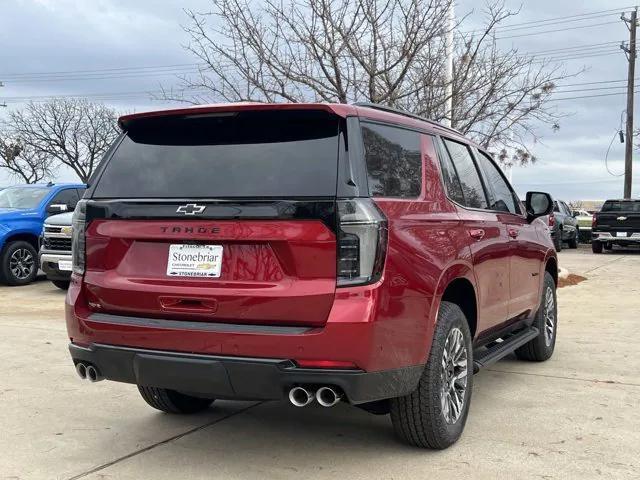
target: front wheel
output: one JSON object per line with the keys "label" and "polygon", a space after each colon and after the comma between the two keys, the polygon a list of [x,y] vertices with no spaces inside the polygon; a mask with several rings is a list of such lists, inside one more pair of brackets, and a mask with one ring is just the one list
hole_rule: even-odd
{"label": "front wheel", "polygon": [[576,228],[576,229],[573,236],[568,242],[569,248],[572,249],[576,249],[578,248],[579,238],[579,229]]}
{"label": "front wheel", "polygon": [[29,242],[20,240],[9,243],[5,248],[0,256],[0,278],[10,286],[16,286],[25,285],[33,282],[36,278],[39,266],[38,264],[37,251]]}
{"label": "front wheel", "polygon": [[533,361],[544,361],[548,359],[552,356],[555,347],[557,328],[557,308],[556,285],[554,280],[549,272],[545,272],[542,297],[533,325],[538,328],[539,332],[538,336],[515,351],[517,357],[524,360]]}
{"label": "front wheel", "polygon": [[139,384],[138,389],[142,397],[151,407],[167,413],[180,414],[189,414],[199,412],[208,408],[214,400],[205,398],[195,397],[172,390],[161,388],[141,386]]}
{"label": "front wheel", "polygon": [[473,361],[472,340],[466,317],[457,305],[443,301],[440,307],[429,358],[415,391],[406,396],[391,399],[391,419],[396,434],[402,441],[418,447],[436,449],[444,449],[456,442],[461,435],[465,425],[471,399],[473,379]]}

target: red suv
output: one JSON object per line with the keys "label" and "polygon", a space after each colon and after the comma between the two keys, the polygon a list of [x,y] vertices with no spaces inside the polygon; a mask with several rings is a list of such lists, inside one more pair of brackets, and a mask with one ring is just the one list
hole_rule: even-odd
{"label": "red suv", "polygon": [[299,408],[315,402],[327,407],[343,401],[375,413],[390,413],[394,429],[402,440],[421,447],[446,448],[461,436],[470,404],[474,371],[514,351],[521,359],[543,361],[553,354],[556,332],[557,258],[545,224],[535,218],[549,214],[553,203],[546,193],[530,192],[524,207],[489,154],[457,132],[413,115],[370,104],[231,104],[126,115],[118,121],[123,132],[104,159],[73,219],[73,279],[65,302],[71,357],[80,376],[93,381],[105,379],[135,384],[150,406],[170,413],[189,413],[208,408],[214,399],[270,400],[287,399]]}

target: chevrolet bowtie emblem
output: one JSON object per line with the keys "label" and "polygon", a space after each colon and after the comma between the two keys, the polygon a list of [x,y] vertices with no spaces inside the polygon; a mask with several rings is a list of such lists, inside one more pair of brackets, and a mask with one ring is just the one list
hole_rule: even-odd
{"label": "chevrolet bowtie emblem", "polygon": [[198,205],[194,203],[190,204],[182,205],[177,208],[176,213],[181,213],[185,215],[194,215],[203,213],[207,206],[202,205]]}
{"label": "chevrolet bowtie emblem", "polygon": [[617,217],[618,222],[619,221],[623,221],[627,219],[627,217],[623,216],[619,216],[621,217]]}

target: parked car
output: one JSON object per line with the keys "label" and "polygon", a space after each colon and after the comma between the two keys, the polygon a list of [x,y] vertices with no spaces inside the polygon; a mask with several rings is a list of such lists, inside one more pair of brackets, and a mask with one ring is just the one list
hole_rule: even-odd
{"label": "parked car", "polygon": [[132,114],[118,120],[124,133],[103,163],[73,217],[73,275],[65,302],[71,358],[80,377],[94,381],[105,379],[136,384],[146,403],[166,413],[188,413],[206,409],[216,399],[288,400],[300,408],[315,401],[329,408],[341,400],[376,413],[390,413],[393,426],[401,440],[421,447],[446,448],[462,434],[470,404],[474,371],[514,351],[521,360],[544,361],[553,354],[556,335],[557,257],[544,223],[536,219],[552,212],[552,198],[546,193],[528,192],[525,209],[490,154],[456,131],[409,114],[374,105],[285,104],[234,104]]}
{"label": "parked car", "polygon": [[51,184],[41,184],[25,185],[10,187],[0,191],[0,281],[12,286],[28,284],[36,278],[39,266],[38,259],[39,237],[42,231],[44,220],[50,215],[74,209],[87,186],[79,184]]}
{"label": "parked car", "polygon": [[592,251],[595,253],[602,253],[603,249],[607,250],[611,250],[614,245],[625,246],[640,245],[640,200],[607,200],[603,205],[601,211],[594,214],[592,229]]}
{"label": "parked car", "polygon": [[565,202],[560,200],[554,200],[553,205],[553,210],[546,219],[556,251],[561,251],[564,242],[566,242],[570,248],[574,249],[578,247],[580,231],[577,220],[574,216],[571,210]]}
{"label": "parked car", "polygon": [[41,241],[39,256],[40,267],[44,272],[49,280],[57,287],[64,290],[68,289],[70,281],[72,266],[71,250],[72,236],[72,212],[49,216],[45,221]]}
{"label": "parked car", "polygon": [[579,242],[590,243],[591,239],[591,231],[593,218],[593,214],[583,209],[577,209],[572,211],[573,215],[577,222],[578,234],[578,238]]}

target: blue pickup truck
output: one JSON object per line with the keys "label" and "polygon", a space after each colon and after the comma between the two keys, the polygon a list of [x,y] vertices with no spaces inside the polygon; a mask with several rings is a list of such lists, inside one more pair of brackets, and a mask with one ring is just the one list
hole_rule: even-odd
{"label": "blue pickup truck", "polygon": [[30,283],[36,278],[39,266],[38,261],[39,238],[43,228],[43,223],[48,216],[73,210],[83,195],[87,185],[79,184],[49,184],[18,185],[0,190],[0,282],[10,285],[24,285]]}

